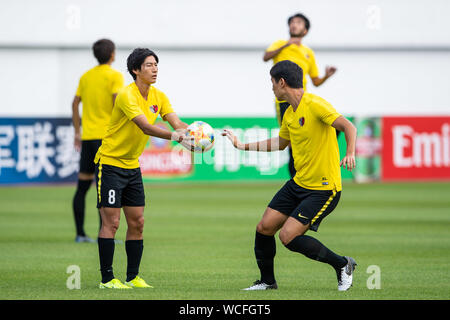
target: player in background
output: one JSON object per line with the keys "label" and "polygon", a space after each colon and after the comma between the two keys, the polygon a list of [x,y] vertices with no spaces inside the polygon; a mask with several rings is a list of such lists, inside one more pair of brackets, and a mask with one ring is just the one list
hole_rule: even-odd
{"label": "player in background", "polygon": [[[94,172],[95,168],[93,160],[96,153],[106,132],[106,129],[109,122],[113,107],[115,98],[118,92],[124,86],[124,80],[122,74],[118,71],[114,70],[111,66],[115,59],[115,45],[111,40],[105,39],[100,39],[93,44],[93,53],[99,64],[83,74],[79,81],[77,91],[72,103],[72,120],[75,131],[75,138],[74,145],[77,151],[81,150],[79,172],[77,186],[73,201],[73,211],[76,229],[76,242],[96,242],[87,236],[84,229],[85,211],[85,203],[86,195],[94,178]],[[80,103],[82,103],[82,114],[81,119],[79,109]]]}
{"label": "player in background", "polygon": [[[353,124],[335,110],[327,101],[316,95],[305,92],[302,88],[302,70],[298,65],[290,61],[282,61],[274,65],[270,71],[274,94],[280,100],[286,101],[290,104],[285,113],[278,137],[251,143],[241,143],[231,131],[224,129],[224,133],[237,149],[269,152],[283,150],[291,143],[296,171],[296,175],[281,188],[268,205],[256,229],[254,248],[255,256],[262,277],[246,290],[257,290],[278,289],[274,274],[274,260],[276,249],[274,234],[281,229],[279,237],[284,246],[292,251],[300,253],[311,259],[331,265],[336,270],[339,291],[348,290],[352,284],[352,276],[356,263],[353,258],[336,254],[316,239],[305,234],[308,230],[317,231],[320,223],[337,205],[342,191],[340,165],[351,171],[355,166],[356,129]],[[346,156],[340,161],[335,129],[344,132],[347,145]]]}
{"label": "player in background", "polygon": [[[134,81],[118,93],[106,135],[95,157],[97,192],[97,206],[100,210],[102,221],[102,225],[98,237],[98,243],[101,277],[100,288],[125,289],[135,287],[146,288],[151,287],[138,275],[143,249],[143,238],[145,195],[139,163],[139,159],[150,136],[177,141],[190,150],[194,147],[186,136],[186,129],[188,125],[180,120],[174,111],[166,95],[161,91],[153,86],[157,79],[159,59],[155,53],[149,49],[137,48],[129,56],[127,60],[127,68]],[[121,208],[123,208],[128,227],[126,235],[125,248],[127,256],[127,276],[125,285],[113,275],[113,259],[115,247],[114,238],[119,225]],[[153,125],[159,115],[170,124],[175,131],[171,132]]]}
{"label": "player in background", "polygon": [[[326,66],[324,77],[319,77],[319,71],[316,62],[314,51],[302,43],[303,39],[307,34],[310,28],[310,20],[300,12],[288,18],[288,23],[290,36],[289,40],[277,40],[268,47],[265,52],[263,58],[265,62],[272,60],[274,64],[284,60],[288,60],[293,62],[300,66],[303,71],[303,88],[306,92],[307,79],[305,75],[309,75],[313,84],[317,87],[321,85],[337,71],[336,67],[332,66]],[[289,105],[286,101],[281,101],[277,98],[275,102],[277,118],[280,126],[285,112]],[[292,150],[289,146],[290,161],[289,159],[289,170],[291,177],[295,177],[294,161],[292,155]]]}

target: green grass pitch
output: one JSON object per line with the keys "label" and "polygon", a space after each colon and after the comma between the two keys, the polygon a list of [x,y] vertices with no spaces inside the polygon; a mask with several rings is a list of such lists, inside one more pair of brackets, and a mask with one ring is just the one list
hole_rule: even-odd
{"label": "green grass pitch", "polygon": [[[336,210],[323,221],[318,233],[308,232],[337,253],[354,257],[358,264],[352,288],[346,292],[338,292],[335,273],[331,267],[287,250],[277,238],[277,250],[275,269],[279,290],[259,292],[240,291],[259,277],[253,251],[255,227],[271,198],[284,182],[257,184],[186,184],[146,185],[147,206],[145,211],[144,250],[140,275],[155,288],[120,291],[97,289],[100,279],[97,244],[74,243],[74,224],[70,207],[75,186],[16,187],[0,187],[0,299],[183,299],[192,300],[215,299],[248,300],[264,299],[295,300],[316,299],[450,299],[450,183],[345,184],[340,202]],[[88,206],[85,225],[88,235],[96,238],[98,218],[95,206],[95,190],[91,187],[87,200]],[[116,244],[114,267],[116,277],[125,281],[126,259],[124,244]],[[66,284],[69,275],[66,268],[71,265],[78,265],[81,271],[81,289],[67,289]],[[380,289],[368,289],[367,282],[371,274],[366,271],[371,264],[380,267]],[[125,240],[126,223],[123,213],[117,239]]]}

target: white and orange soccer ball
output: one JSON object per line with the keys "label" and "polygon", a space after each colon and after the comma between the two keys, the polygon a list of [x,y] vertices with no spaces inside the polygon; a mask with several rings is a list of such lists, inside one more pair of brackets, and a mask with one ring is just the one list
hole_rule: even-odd
{"label": "white and orange soccer ball", "polygon": [[214,142],[214,130],[208,123],[201,121],[195,121],[187,127],[187,135],[195,138],[193,142],[194,146],[194,152],[199,153],[205,152],[213,148]]}

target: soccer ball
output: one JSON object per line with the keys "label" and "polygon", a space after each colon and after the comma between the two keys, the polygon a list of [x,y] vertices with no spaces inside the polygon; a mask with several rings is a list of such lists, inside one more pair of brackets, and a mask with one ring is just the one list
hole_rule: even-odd
{"label": "soccer ball", "polygon": [[208,123],[201,121],[195,121],[187,127],[187,131],[186,135],[195,137],[193,142],[194,146],[194,152],[199,153],[205,152],[209,150],[213,147],[214,141],[214,130]]}

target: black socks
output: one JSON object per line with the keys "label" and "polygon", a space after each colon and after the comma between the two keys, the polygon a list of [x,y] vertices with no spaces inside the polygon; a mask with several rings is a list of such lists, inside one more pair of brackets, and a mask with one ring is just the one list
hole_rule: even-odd
{"label": "black socks", "polygon": [[132,280],[138,275],[139,271],[139,267],[142,255],[143,249],[143,240],[128,240],[124,242],[127,255],[127,282]]}
{"label": "black socks", "polygon": [[85,236],[84,228],[85,206],[85,200],[86,194],[93,180],[78,180],[77,188],[73,200],[73,210],[75,221],[77,235],[81,236]]}
{"label": "black socks", "polygon": [[[98,244],[100,263],[100,268],[102,279],[102,283],[106,283],[114,279],[113,268],[112,266],[115,247],[114,239],[110,238],[102,238],[98,237]],[[139,273],[139,268],[143,250],[143,240],[125,240],[125,246],[127,257],[127,276],[126,280],[127,282],[134,279]]]}
{"label": "black socks", "polygon": [[276,247],[275,240],[274,236],[269,236],[256,232],[255,239],[255,243],[254,250],[257,263],[260,270],[261,276],[261,281],[269,285],[275,283],[274,270],[274,259],[276,252]]}
{"label": "black socks", "polygon": [[330,264],[332,266],[336,269],[339,269],[343,267],[348,263],[345,257],[336,254],[323,245],[321,242],[314,238],[306,235],[302,235],[295,238],[285,246],[291,251],[298,252],[302,254],[311,259]]}
{"label": "black socks", "polygon": [[[316,239],[306,235],[296,236],[289,244],[285,245],[289,250],[300,253],[311,259],[330,264],[334,269],[338,270],[347,264],[347,259],[333,252]],[[261,281],[269,285],[275,283],[274,268],[274,259],[276,252],[275,236],[269,236],[256,232],[255,239],[255,245],[254,250],[256,259],[261,275]]]}
{"label": "black socks", "polygon": [[100,269],[102,277],[102,283],[106,283],[110,281],[114,278],[113,269],[112,267],[115,245],[114,239],[110,238],[102,238],[98,237],[98,244],[100,263]]}

